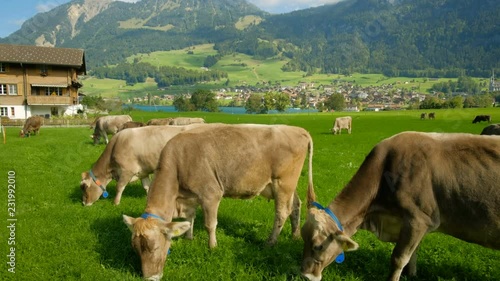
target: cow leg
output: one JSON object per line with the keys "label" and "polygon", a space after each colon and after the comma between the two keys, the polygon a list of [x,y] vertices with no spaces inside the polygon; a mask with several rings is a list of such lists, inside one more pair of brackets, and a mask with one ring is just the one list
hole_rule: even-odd
{"label": "cow leg", "polygon": [[292,210],[290,216],[291,225],[292,231],[292,236],[295,240],[296,239],[300,238],[300,212],[301,202],[298,195],[296,191],[294,192]]}
{"label": "cow leg", "polygon": [[204,217],[205,227],[209,235],[209,248],[211,249],[215,248],[217,244],[216,237],[217,217],[218,209],[221,199],[222,198],[218,198],[218,200],[216,199],[211,200],[202,202],[202,208],[204,213]]}
{"label": "cow leg", "polygon": [[124,173],[122,173],[119,178],[116,185],[116,195],[114,200],[114,204],[118,206],[121,200],[121,197],[126,185],[129,183],[132,177],[132,175],[122,174]]}
{"label": "cow leg", "polygon": [[275,179],[273,182],[273,192],[275,195],[275,217],[273,229],[271,234],[267,242],[268,246],[272,246],[276,244],[278,237],[283,227],[287,217],[289,217],[292,211],[293,197],[294,195],[290,193],[295,192],[295,188],[292,188],[296,185],[291,185],[286,183],[286,179],[279,180]]}
{"label": "cow leg", "polygon": [[142,185],[146,192],[148,193],[151,181],[149,175],[147,176],[146,177],[141,179]]}
{"label": "cow leg", "polygon": [[[425,234],[427,233],[428,225],[416,219],[410,219],[401,230],[399,237],[391,257],[391,263],[392,271],[388,280],[395,281],[399,280],[404,267],[410,262],[415,262],[416,256],[415,252]],[[416,264],[413,265],[410,263],[408,270],[410,274],[416,274]]]}
{"label": "cow leg", "polygon": [[404,267],[403,272],[402,274],[406,276],[415,276],[417,271],[416,262],[417,262],[417,258],[418,246],[413,253],[407,265]]}

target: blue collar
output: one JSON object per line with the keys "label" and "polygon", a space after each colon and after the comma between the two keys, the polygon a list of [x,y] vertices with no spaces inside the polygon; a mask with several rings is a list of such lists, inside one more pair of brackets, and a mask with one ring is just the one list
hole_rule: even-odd
{"label": "blue collar", "polygon": [[161,220],[162,221],[166,221],[163,218],[157,215],[145,212],[145,214],[144,212],[141,216],[141,218],[146,219],[150,217],[153,218]]}
{"label": "blue collar", "polygon": [[92,171],[93,170],[89,170],[89,174],[92,179],[96,184],[97,185],[101,188],[103,192],[102,196],[104,197],[102,198],[106,198],[108,197],[108,193],[105,188],[105,187],[102,186],[100,182],[95,176]]}
{"label": "blue collar", "polygon": [[[312,202],[312,206],[313,205],[317,208],[326,212],[336,223],[338,227],[342,232],[343,230],[343,228],[340,222],[340,221],[331,210],[326,207],[324,207],[320,204],[316,202]],[[337,257],[336,256],[335,262],[340,264],[341,263],[344,261],[345,257],[343,250]]]}

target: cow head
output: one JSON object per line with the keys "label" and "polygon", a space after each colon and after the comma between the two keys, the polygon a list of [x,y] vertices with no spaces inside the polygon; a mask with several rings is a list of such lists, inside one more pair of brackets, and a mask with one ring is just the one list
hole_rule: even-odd
{"label": "cow head", "polygon": [[89,136],[91,137],[89,138],[93,139],[94,143],[94,145],[95,145],[99,144],[100,140],[100,135],[98,134],[93,134]]}
{"label": "cow head", "polygon": [[82,196],[82,202],[84,206],[91,206],[94,202],[98,200],[103,193],[103,190],[97,185],[88,172],[83,172],[81,175],[82,179],[80,183],[80,187],[82,190],[83,195]]}
{"label": "cow head", "polygon": [[336,222],[323,210],[318,209],[311,207],[308,211],[308,216],[301,230],[301,234],[304,241],[303,259],[302,266],[302,275],[310,280],[315,281],[321,280],[323,269],[335,260],[344,251],[352,251],[358,249],[358,244],[347,236],[344,232],[340,230]]}
{"label": "cow head", "polygon": [[20,132],[19,136],[22,138],[24,138],[26,135],[24,131],[25,130],[20,130]]}
{"label": "cow head", "polygon": [[157,281],[161,279],[163,275],[163,270],[172,238],[181,235],[191,228],[191,222],[166,222],[160,219],[151,217],[143,218],[134,218],[123,215],[124,222],[132,232],[132,247],[140,255],[142,271],[144,279]]}

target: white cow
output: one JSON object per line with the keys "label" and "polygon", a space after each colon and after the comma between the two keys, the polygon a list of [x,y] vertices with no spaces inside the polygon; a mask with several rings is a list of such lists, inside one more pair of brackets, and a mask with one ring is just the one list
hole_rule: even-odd
{"label": "white cow", "polygon": [[347,129],[349,134],[351,134],[352,124],[352,117],[350,116],[346,116],[344,117],[340,117],[336,118],[333,124],[333,126],[331,130],[333,134],[336,134],[338,132],[340,135],[342,129]]}

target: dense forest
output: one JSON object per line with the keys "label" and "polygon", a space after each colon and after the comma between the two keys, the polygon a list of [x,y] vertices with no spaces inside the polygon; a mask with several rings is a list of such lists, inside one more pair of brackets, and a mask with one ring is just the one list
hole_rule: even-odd
{"label": "dense forest", "polygon": [[128,85],[145,82],[148,77],[153,77],[159,88],[175,85],[193,85],[197,83],[213,81],[217,81],[228,77],[227,73],[215,70],[197,71],[189,70],[184,68],[163,66],[159,67],[154,66],[148,63],[139,62],[135,62],[131,64],[127,63],[122,63],[114,67],[98,67],[93,70],[93,75],[98,78],[105,78],[125,80]]}

